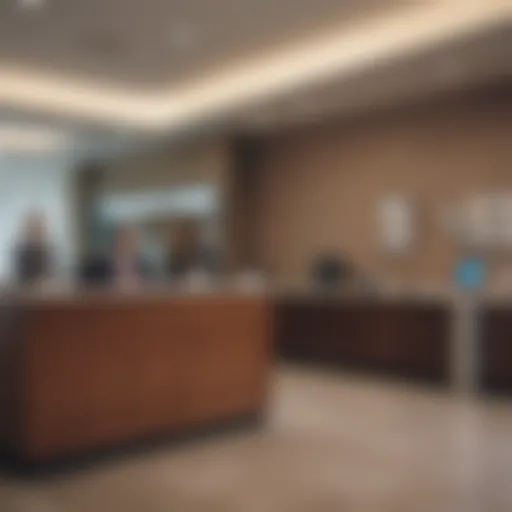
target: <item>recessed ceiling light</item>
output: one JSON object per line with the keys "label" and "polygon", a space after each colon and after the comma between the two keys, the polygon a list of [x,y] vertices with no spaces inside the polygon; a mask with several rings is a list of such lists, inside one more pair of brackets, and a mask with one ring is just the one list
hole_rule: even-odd
{"label": "recessed ceiling light", "polygon": [[37,10],[42,8],[46,5],[47,1],[48,0],[18,0],[18,2],[21,8],[29,10]]}

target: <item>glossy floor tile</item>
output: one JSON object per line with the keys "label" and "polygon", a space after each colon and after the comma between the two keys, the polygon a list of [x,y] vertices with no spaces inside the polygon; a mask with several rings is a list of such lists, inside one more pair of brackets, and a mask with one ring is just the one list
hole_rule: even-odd
{"label": "glossy floor tile", "polygon": [[270,417],[265,426],[258,430],[239,431],[230,435],[203,439],[181,446],[175,445],[117,460],[104,461],[83,470],[31,480],[0,476],[0,512],[387,512],[512,512],[512,401],[468,400],[440,391],[393,382],[296,368],[285,367],[276,372]]}

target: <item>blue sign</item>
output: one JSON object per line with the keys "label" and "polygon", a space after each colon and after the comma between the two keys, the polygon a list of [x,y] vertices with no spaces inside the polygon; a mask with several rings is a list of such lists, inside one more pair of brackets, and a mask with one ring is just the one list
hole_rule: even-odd
{"label": "blue sign", "polygon": [[479,289],[484,285],[486,277],[486,268],[485,263],[481,258],[473,257],[462,260],[457,267],[456,278],[457,285],[462,288],[468,290],[475,290]]}

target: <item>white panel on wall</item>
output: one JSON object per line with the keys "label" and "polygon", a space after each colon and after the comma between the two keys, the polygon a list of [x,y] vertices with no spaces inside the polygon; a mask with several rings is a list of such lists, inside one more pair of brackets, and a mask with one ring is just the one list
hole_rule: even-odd
{"label": "white panel on wall", "polygon": [[12,266],[12,252],[24,215],[33,208],[42,211],[47,219],[49,231],[54,241],[57,251],[57,259],[61,268],[68,268],[72,262],[75,254],[72,226],[72,174],[69,163],[62,158],[12,156],[0,158],[0,280],[10,277]]}
{"label": "white panel on wall", "polygon": [[414,226],[413,211],[411,203],[404,197],[397,195],[391,195],[381,199],[378,210],[378,217],[380,229],[381,242],[385,250],[398,253],[407,250],[412,242],[414,231]]}
{"label": "white panel on wall", "polygon": [[164,216],[173,216],[186,215],[202,217],[215,214],[219,203],[215,186],[194,186],[164,190],[147,191],[138,193],[110,194],[100,200],[100,213],[106,218],[116,222],[136,222],[151,218],[156,218]]}

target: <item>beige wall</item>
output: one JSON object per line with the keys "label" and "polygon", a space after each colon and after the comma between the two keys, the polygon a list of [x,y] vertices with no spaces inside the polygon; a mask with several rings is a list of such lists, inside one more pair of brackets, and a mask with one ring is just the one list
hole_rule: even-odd
{"label": "beige wall", "polygon": [[[489,191],[504,187],[512,188],[512,95],[509,88],[499,88],[462,96],[439,99],[417,107],[376,113],[357,120],[276,137],[264,143],[255,167],[246,178],[250,192],[247,204],[246,242],[253,259],[275,271],[280,277],[296,280],[304,276],[309,263],[317,251],[332,245],[346,252],[363,269],[372,273],[394,275],[410,280],[447,282],[460,249],[454,239],[443,230],[438,217],[442,209],[474,191]],[[409,255],[393,259],[382,254],[379,247],[376,215],[377,201],[389,191],[397,191],[413,198],[419,210],[418,239]]]}

